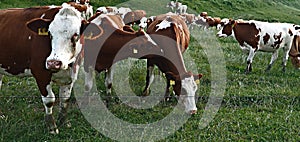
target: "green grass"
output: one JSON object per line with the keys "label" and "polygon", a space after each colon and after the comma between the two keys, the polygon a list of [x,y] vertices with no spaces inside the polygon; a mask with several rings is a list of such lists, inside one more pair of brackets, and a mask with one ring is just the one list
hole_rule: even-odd
{"label": "green grass", "polygon": [[[259,52],[254,58],[252,74],[244,75],[246,55],[240,50],[236,41],[231,38],[223,39],[214,39],[217,31],[213,29],[206,33],[197,29],[194,34],[201,38],[196,42],[197,37],[192,38],[188,51],[184,54],[186,66],[190,68],[192,64],[187,58],[189,54],[196,64],[196,71],[204,74],[197,92],[198,100],[197,105],[199,112],[193,116],[178,130],[160,141],[186,141],[190,142],[199,141],[300,141],[300,94],[299,83],[300,73],[288,62],[286,74],[281,72],[281,65],[282,51],[270,72],[264,72],[271,58],[271,54]],[[106,141],[114,141],[98,131],[86,120],[76,103],[76,99],[73,95],[68,115],[73,127],[69,128],[61,127],[58,135],[48,135],[44,120],[44,110],[37,86],[33,78],[18,78],[5,76],[0,94],[0,117],[0,131],[0,141]],[[261,20],[266,21],[276,21],[300,24],[300,0],[283,0],[247,1],[237,0],[233,1],[213,0],[184,0],[183,3],[187,4],[197,12],[207,11],[212,16]],[[205,128],[201,120],[206,105],[212,92],[216,90],[211,88],[212,72],[208,57],[215,57],[207,51],[207,47],[213,50],[222,50],[226,72],[226,87],[221,106],[213,120]],[[161,102],[151,109],[135,109],[115,98],[108,108],[119,119],[135,124],[147,124],[161,120],[171,112],[176,104],[176,99],[166,103]],[[128,87],[138,94],[142,92],[146,70],[144,61],[133,62],[131,70],[131,74],[123,80],[115,80],[122,82],[128,80]],[[42,5],[61,4],[62,0],[29,0],[25,1],[9,0],[0,0],[0,9],[15,7],[26,7]],[[103,73],[96,77],[100,96],[106,100]],[[91,0],[94,7],[106,5],[114,5],[126,1],[118,0],[101,1]],[[57,119],[58,107],[57,104],[54,109],[54,114]],[[148,0],[145,8],[152,3]],[[150,8],[150,13],[155,13],[156,11]],[[152,4],[162,5],[161,1]],[[164,87],[161,83],[156,87]],[[146,139],[143,141],[150,141],[155,139]],[[115,89],[112,94],[116,97]],[[57,87],[53,91],[58,92]],[[156,91],[154,86],[152,93]],[[129,89],[123,89],[125,93]]]}

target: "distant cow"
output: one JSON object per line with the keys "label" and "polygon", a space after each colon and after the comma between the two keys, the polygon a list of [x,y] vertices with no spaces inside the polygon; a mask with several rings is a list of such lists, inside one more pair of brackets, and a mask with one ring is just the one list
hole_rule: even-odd
{"label": "distant cow", "polygon": [[119,9],[118,7],[117,14],[119,14],[120,15],[123,20],[124,18],[124,17],[127,13],[133,11],[129,8],[125,7],[120,7]]}
{"label": "distant cow", "polygon": [[186,112],[193,114],[197,109],[195,103],[195,95],[197,88],[195,81],[201,77],[201,75],[194,75],[186,70],[183,60],[182,53],[187,49],[189,42],[190,38],[190,34],[186,25],[184,21],[180,16],[172,14],[166,14],[157,16],[147,29],[147,33],[149,33],[153,40],[162,48],[164,52],[164,56],[156,56],[153,58],[147,60],[147,64],[148,68],[147,73],[146,84],[143,95],[148,95],[149,93],[150,86],[154,78],[153,73],[153,68],[155,64],[166,76],[167,80],[166,97],[170,96],[169,95],[169,90],[170,86],[173,86],[173,89],[176,95],[180,96],[180,100],[184,102]]}
{"label": "distant cow", "polygon": [[195,25],[196,18],[194,14],[190,14],[186,13],[184,14],[180,14],[180,16],[182,16],[188,27],[189,28],[194,28],[191,26]]}
{"label": "distant cow", "polygon": [[283,71],[285,71],[286,66],[290,49],[293,41],[293,38],[296,32],[292,24],[284,23],[272,23],[256,21],[252,20],[243,22],[237,22],[234,20],[229,20],[224,26],[217,34],[218,37],[227,37],[233,35],[240,45],[243,50],[249,52],[247,60],[246,74],[247,73],[251,72],[252,68],[252,63],[254,55],[257,51],[272,52],[273,54],[271,60],[268,67],[267,67],[266,71],[270,70],[274,62],[278,56],[278,48],[282,48],[284,52],[283,59]]}
{"label": "distant cow", "polygon": [[124,17],[123,20],[126,25],[140,24],[140,20],[144,17],[146,17],[146,12],[143,10],[134,10],[136,11],[127,12]]}
{"label": "distant cow", "polygon": [[219,29],[220,27],[221,22],[221,18],[217,17],[212,17],[205,15],[207,16],[198,16],[195,21],[195,24],[200,26],[204,28],[205,29],[207,29],[211,27],[216,27],[216,29]]}
{"label": "distant cow", "polygon": [[178,6],[176,12],[178,14],[185,14],[187,11],[187,5],[184,5],[182,4]]}
{"label": "distant cow", "polygon": [[86,80],[86,92],[89,93],[93,83],[92,75],[92,71],[95,69],[99,73],[107,70],[107,76],[106,74],[105,84],[107,88],[107,93],[110,94],[111,92],[113,70],[111,70],[111,67],[115,62],[129,58],[149,58],[148,54],[162,55],[162,51],[146,32],[141,29],[139,31],[135,31],[130,27],[125,25],[120,17],[116,15],[102,14],[98,14],[92,18],[87,30],[85,32],[89,33],[89,30],[93,32],[98,31],[101,33],[101,36],[94,38],[86,39],[84,47],[85,59],[84,66],[87,73]]}
{"label": "distant cow", "polygon": [[93,8],[89,3],[84,0],[82,0],[78,2],[68,2],[68,4],[74,7],[79,11],[82,13],[82,17],[87,20],[88,19],[93,15]]}
{"label": "distant cow", "polygon": [[142,28],[146,28],[155,20],[156,16],[150,16],[149,18],[145,17],[143,17],[140,21],[139,27]]}

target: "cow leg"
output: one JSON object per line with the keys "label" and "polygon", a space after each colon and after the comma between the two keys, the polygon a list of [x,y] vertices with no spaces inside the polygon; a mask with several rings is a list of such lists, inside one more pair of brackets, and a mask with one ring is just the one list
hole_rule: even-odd
{"label": "cow leg", "polygon": [[270,71],[271,68],[275,61],[278,57],[278,50],[277,50],[275,51],[274,51],[272,55],[271,60],[266,70],[266,71]]}
{"label": "cow leg", "polygon": [[53,106],[55,102],[55,96],[53,92],[52,93],[52,88],[50,84],[48,85],[47,85],[46,89],[48,93],[48,95],[46,96],[42,96],[43,106],[44,104],[45,110],[45,114],[46,112],[45,118],[46,124],[47,124],[51,134],[58,134],[59,132],[55,123],[55,121],[53,117],[52,112]]}
{"label": "cow leg", "polygon": [[106,91],[107,95],[111,95],[112,89],[111,90],[112,86],[112,84],[114,69],[113,65],[112,67],[107,70],[107,72],[105,72],[105,81]]}
{"label": "cow leg", "polygon": [[165,101],[169,101],[171,99],[170,92],[170,88],[171,84],[170,86],[170,81],[171,80],[167,79],[167,84],[165,94]]}
{"label": "cow leg", "polygon": [[59,96],[60,100],[60,109],[58,119],[58,125],[60,126],[66,124],[67,127],[71,127],[71,124],[68,122],[66,122],[66,118],[68,105],[70,100],[71,92],[73,84],[72,82],[72,84],[63,86],[60,86]]}
{"label": "cow leg", "polygon": [[154,75],[153,71],[154,69],[154,65],[149,63],[148,61],[147,63],[147,70],[146,81],[146,85],[143,92],[143,96],[148,96],[150,92],[150,87],[154,80]]}
{"label": "cow leg", "polygon": [[251,72],[252,70],[252,66],[253,58],[255,54],[255,50],[252,48],[250,48],[248,57],[247,58],[247,65],[245,73],[247,74]]}
{"label": "cow leg", "polygon": [[3,76],[4,75],[0,74],[0,90],[2,86],[2,82]]}
{"label": "cow leg", "polygon": [[286,71],[286,67],[289,56],[290,48],[292,45],[292,41],[290,44],[285,47],[290,47],[288,48],[283,48],[284,52],[283,55],[284,53],[283,57],[283,61],[282,65],[283,67],[282,71],[285,72]]}
{"label": "cow leg", "polygon": [[92,96],[91,91],[93,86],[94,76],[95,76],[94,74],[94,70],[91,66],[89,69],[88,67],[87,73],[85,70],[84,74],[85,76],[84,95],[82,100],[81,98],[80,107],[82,108],[86,107],[90,102],[91,94]]}

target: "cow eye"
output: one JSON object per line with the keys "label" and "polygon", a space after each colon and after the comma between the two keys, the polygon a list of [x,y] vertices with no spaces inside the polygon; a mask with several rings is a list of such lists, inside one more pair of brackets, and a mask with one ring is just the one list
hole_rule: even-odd
{"label": "cow eye", "polygon": [[76,43],[80,38],[79,39],[79,34],[75,33],[71,38],[71,42],[73,47],[76,47]]}

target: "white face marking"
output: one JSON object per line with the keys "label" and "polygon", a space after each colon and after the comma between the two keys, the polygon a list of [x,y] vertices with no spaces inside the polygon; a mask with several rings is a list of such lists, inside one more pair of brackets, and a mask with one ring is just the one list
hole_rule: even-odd
{"label": "white face marking", "polygon": [[185,107],[185,111],[188,113],[192,112],[190,111],[195,111],[197,110],[195,98],[195,94],[198,88],[195,81],[194,82],[194,78],[192,75],[191,77],[183,79],[182,82],[182,92],[180,93],[186,93],[188,94],[184,94],[180,95],[180,99],[181,99]]}
{"label": "white face marking", "polygon": [[149,20],[145,17],[143,17],[140,21],[139,27],[146,28],[147,26],[147,20]]}
{"label": "white face marking", "polygon": [[[74,62],[76,59],[82,48],[82,45],[81,45],[79,40],[81,23],[82,18],[81,17],[81,13],[75,9],[75,8],[68,5],[67,6],[63,4],[66,7],[63,7],[55,17],[51,24],[49,26],[49,32],[51,33],[52,37],[51,46],[52,44],[52,50],[50,55],[47,59],[47,61],[51,60],[60,61],[62,62],[61,69],[67,69],[69,64]],[[74,41],[75,43],[75,47],[71,40],[74,35],[78,36],[76,40]],[[47,62],[46,64],[46,68],[47,66]]]}
{"label": "white face marking", "polygon": [[167,21],[168,20],[164,20],[159,24],[155,26],[158,27],[156,31],[157,32],[159,30],[165,29],[171,27],[171,22]]}

